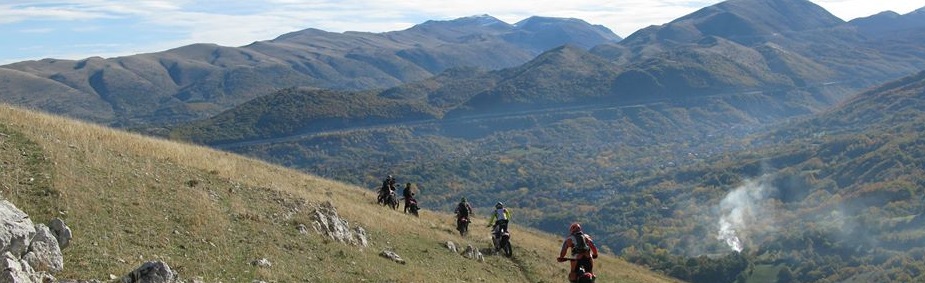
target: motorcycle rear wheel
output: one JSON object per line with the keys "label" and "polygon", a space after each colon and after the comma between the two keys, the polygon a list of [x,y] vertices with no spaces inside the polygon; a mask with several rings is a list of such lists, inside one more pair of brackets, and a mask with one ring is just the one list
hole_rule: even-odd
{"label": "motorcycle rear wheel", "polygon": [[509,240],[502,240],[501,245],[500,243],[502,253],[507,257],[512,257],[513,253],[512,250],[512,246]]}

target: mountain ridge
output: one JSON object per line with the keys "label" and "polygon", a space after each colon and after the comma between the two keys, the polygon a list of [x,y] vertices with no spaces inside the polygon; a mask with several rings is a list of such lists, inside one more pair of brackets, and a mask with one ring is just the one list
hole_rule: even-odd
{"label": "mountain ridge", "polygon": [[[119,127],[179,122],[206,117],[277,89],[292,87],[317,87],[350,90],[391,87],[401,83],[424,79],[449,68],[468,67],[495,69],[517,65],[528,60],[549,46],[572,41],[588,46],[598,42],[620,40],[618,36],[582,21],[546,17],[547,25],[569,31],[588,29],[593,31],[565,39],[547,36],[540,32],[523,30],[505,23],[501,28],[469,24],[465,20],[428,22],[405,30],[382,33],[348,32],[334,33],[311,29],[289,33],[268,41],[260,41],[241,47],[227,47],[210,44],[194,44],[159,52],[104,59],[63,60],[49,59],[14,63],[0,67],[34,74],[42,79],[30,83],[63,84],[97,102],[109,105],[112,114],[85,117],[83,113],[92,111],[76,107],[72,115]],[[17,95],[36,99],[57,98],[55,93],[0,93],[0,98]],[[15,102],[30,106],[31,100]]]}
{"label": "mountain ridge", "polygon": [[[631,104],[722,95],[726,93],[767,92],[766,94],[809,91],[805,97],[791,96],[798,101],[775,101],[773,108],[801,114],[817,111],[841,100],[849,93],[900,73],[892,63],[902,61],[910,71],[917,66],[925,66],[925,58],[910,59],[916,51],[908,50],[907,56],[886,56],[871,49],[871,55],[850,62],[854,53],[827,52],[834,49],[873,48],[843,22],[811,2],[803,0],[790,0],[783,2],[756,0],[735,0],[705,8],[660,27],[651,28],[655,34],[674,25],[695,26],[701,21],[711,21],[715,15],[727,13],[747,15],[766,10],[774,10],[769,17],[750,16],[752,25],[771,23],[757,30],[765,41],[737,41],[742,35],[732,34],[725,37],[720,33],[695,32],[688,42],[675,41],[671,44],[654,43],[639,49],[640,37],[631,37],[610,47],[600,45],[588,51],[583,48],[565,46],[552,49],[520,66],[482,73],[476,79],[466,78],[452,84],[453,77],[440,75],[432,79],[380,91],[377,97],[403,97],[397,102],[416,109],[428,104],[426,118],[463,117],[469,115],[494,115],[506,111],[516,111],[567,106],[598,105],[623,106]],[[209,121],[197,122],[198,137],[191,137],[192,128],[181,129],[171,135],[208,143],[206,136],[229,130],[205,126]],[[790,10],[807,10],[801,14],[812,19],[803,20],[784,17]],[[251,136],[243,140],[291,135],[297,132],[278,132],[269,136]],[[810,36],[819,38],[821,43],[798,43],[802,39]],[[372,126],[381,115],[371,115],[362,124]],[[842,85],[844,91],[830,90],[820,86]],[[432,105],[433,101],[454,101],[450,104]],[[312,124],[311,120],[296,122],[301,125]],[[821,20],[811,20],[818,14],[825,15]],[[779,32],[774,32],[774,27],[787,27]]]}

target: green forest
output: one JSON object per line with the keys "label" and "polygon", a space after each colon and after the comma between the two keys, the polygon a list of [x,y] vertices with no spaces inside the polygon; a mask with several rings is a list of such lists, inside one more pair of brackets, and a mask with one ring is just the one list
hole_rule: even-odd
{"label": "green forest", "polygon": [[[832,282],[910,281],[922,279],[925,232],[922,199],[925,182],[921,164],[925,164],[925,127],[911,103],[906,110],[887,113],[877,120],[906,121],[881,130],[828,130],[832,120],[851,119],[851,114],[839,113],[777,125],[691,127],[687,126],[716,111],[693,108],[684,109],[663,103],[646,106],[500,118],[494,120],[375,128],[323,135],[290,142],[248,146],[234,149],[239,152],[374,189],[385,175],[394,174],[400,183],[413,182],[419,189],[419,199],[425,209],[449,211],[461,195],[467,197],[483,215],[494,202],[503,201],[516,211],[515,221],[557,234],[572,221],[580,221],[606,251],[674,277],[694,282]],[[735,253],[718,235],[721,204],[730,193],[739,189],[758,190],[742,184],[758,182],[761,192],[748,204],[766,215],[750,215],[759,225],[741,228],[744,250]],[[662,132],[648,131],[658,125]]]}

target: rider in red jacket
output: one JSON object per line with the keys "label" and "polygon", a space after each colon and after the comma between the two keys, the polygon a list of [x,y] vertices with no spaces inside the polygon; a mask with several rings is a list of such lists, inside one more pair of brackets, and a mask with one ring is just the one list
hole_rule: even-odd
{"label": "rider in red jacket", "polygon": [[560,263],[570,259],[565,257],[568,249],[571,249],[572,259],[571,257],[571,267],[569,277],[570,282],[578,282],[578,269],[583,266],[585,272],[593,275],[593,259],[598,258],[598,250],[589,235],[583,233],[582,229],[579,223],[573,223],[570,227],[570,234],[564,241],[558,258],[557,259]]}

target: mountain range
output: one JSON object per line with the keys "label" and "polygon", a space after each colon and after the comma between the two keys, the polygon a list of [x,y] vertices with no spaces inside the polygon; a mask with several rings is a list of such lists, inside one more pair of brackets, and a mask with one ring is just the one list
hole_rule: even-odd
{"label": "mountain range", "polygon": [[515,66],[524,63],[547,49],[565,44],[588,48],[602,43],[618,41],[622,39],[603,26],[589,24],[581,20],[543,17],[532,17],[511,25],[488,15],[445,21],[429,21],[401,31],[378,33],[355,32],[333,33],[315,29],[308,29],[283,35],[272,40],[255,42],[243,47],[227,47],[210,44],[195,44],[161,52],[106,59],[95,57],[77,61],[50,59],[22,62],[0,66],[0,80],[5,82],[0,90],[0,99],[17,104],[120,127],[176,122],[208,117],[226,109],[281,88],[294,87],[313,87],[352,90],[389,87],[430,77],[449,68],[464,67],[495,69]]}
{"label": "mountain range", "polygon": [[[490,67],[447,64],[403,84],[396,81],[370,88],[354,85],[292,84],[217,108],[211,104],[179,103],[191,115],[107,122],[239,153],[363,187],[374,187],[389,173],[416,184],[431,209],[449,211],[461,195],[483,207],[502,200],[517,211],[516,222],[553,232],[576,220],[598,233],[597,244],[633,262],[691,282],[914,282],[923,280],[923,223],[922,137],[921,97],[925,92],[921,70],[925,68],[925,27],[921,10],[903,15],[888,12],[846,22],[806,0],[729,0],[661,25],[645,28],[623,39],[587,44],[546,45],[521,63]],[[505,27],[485,16],[442,22],[429,22],[398,33],[417,32],[444,36],[460,24],[494,28]],[[43,95],[34,100],[65,110],[71,105]],[[548,38],[507,35],[503,37],[536,43]],[[277,38],[307,44],[321,39],[300,41],[298,33]],[[59,86],[22,85],[45,91]],[[249,84],[248,75],[227,82]],[[29,95],[19,94],[10,101],[23,103]]]}
{"label": "mountain range", "polygon": [[[521,111],[553,111],[560,108],[618,106],[707,97],[720,100],[748,93],[763,92],[758,99],[781,95],[787,99],[769,99],[764,103],[747,105],[731,101],[750,120],[768,120],[816,112],[834,104],[858,90],[925,69],[925,47],[914,44],[925,37],[870,37],[860,31],[889,24],[862,21],[844,22],[811,2],[800,0],[775,1],[733,0],[708,7],[664,25],[646,28],[617,43],[605,43],[589,49],[567,46],[552,49],[519,66],[492,71],[481,69],[461,69],[443,73],[431,78],[383,90],[334,93],[303,89],[301,98],[293,99],[291,89],[259,99],[206,120],[174,130],[173,136],[205,143],[212,143],[274,138],[353,126],[490,115]],[[317,101],[323,97],[328,101],[348,102],[362,96],[363,103],[325,103]],[[891,19],[900,22],[912,22],[917,13]],[[925,30],[925,25],[912,26],[920,30]]]}

